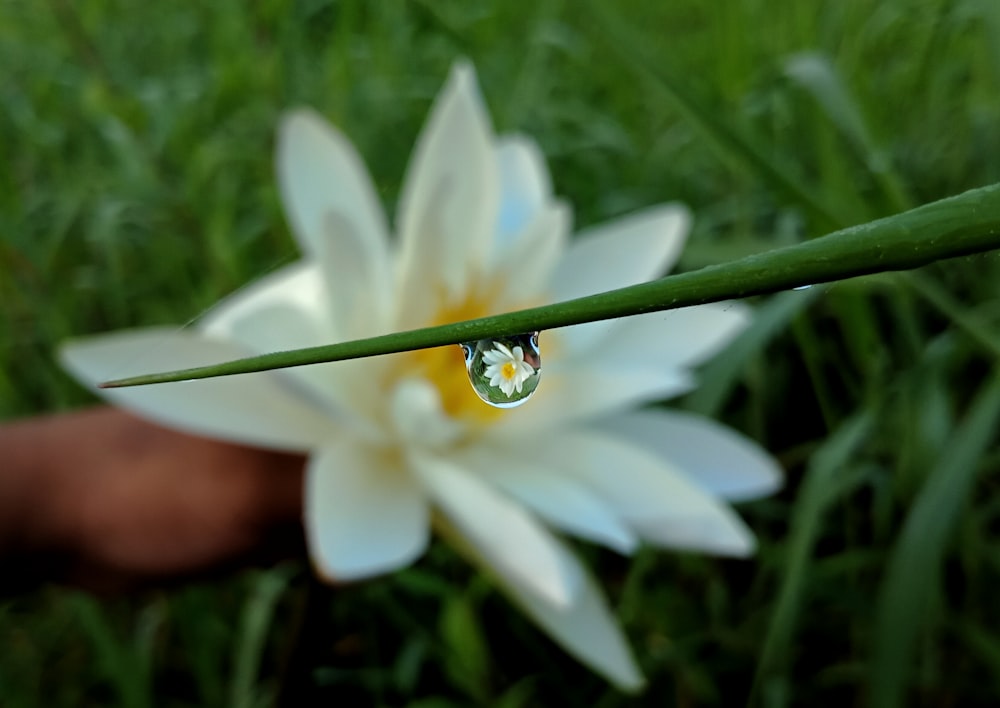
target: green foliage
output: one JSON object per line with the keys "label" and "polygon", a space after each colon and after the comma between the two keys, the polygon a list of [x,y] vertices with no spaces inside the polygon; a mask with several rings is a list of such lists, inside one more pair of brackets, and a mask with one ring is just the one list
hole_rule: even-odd
{"label": "green foliage", "polygon": [[[1000,11],[993,0],[651,2],[536,3],[325,0],[156,4],[109,0],[36,4],[0,0],[0,146],[0,417],[72,408],[89,400],[52,362],[55,345],[71,335],[152,323],[184,323],[231,290],[296,256],[278,205],[271,164],[274,125],[282,108],[309,103],[355,140],[388,207],[394,204],[414,137],[455,56],[473,60],[499,129],[530,132],[548,156],[557,191],[574,202],[581,226],[667,199],[690,204],[697,223],[682,266],[692,268],[786,245],[1000,180]],[[995,255],[953,261],[897,277],[882,276],[784,294],[759,303],[760,316],[734,347],[701,371],[707,385],[681,404],[725,419],[779,456],[790,475],[785,493],[740,508],[761,541],[757,559],[743,562],[645,551],[629,561],[582,546],[618,609],[651,685],[640,701],[653,705],[992,705],[1000,685],[1000,558],[994,541],[1000,515],[996,421],[1000,261]],[[3,706],[312,704],[449,706],[476,704],[616,706],[631,703],[560,652],[440,543],[415,568],[362,586],[327,589],[285,568],[113,603],[53,588],[0,603],[0,702]]]}

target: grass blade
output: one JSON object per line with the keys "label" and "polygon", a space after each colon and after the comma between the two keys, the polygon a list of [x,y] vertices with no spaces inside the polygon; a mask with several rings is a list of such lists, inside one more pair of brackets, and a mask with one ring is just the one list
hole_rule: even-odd
{"label": "grass blade", "polygon": [[807,290],[781,293],[754,310],[754,316],[750,326],[723,351],[699,370],[699,387],[686,398],[685,405],[688,409],[710,417],[717,416],[733,388],[738,383],[748,361],[759,355],[778,333],[782,332],[794,318],[809,307],[822,293],[822,288],[812,288]]}
{"label": "grass blade", "polygon": [[913,657],[920,632],[928,623],[928,616],[937,598],[941,576],[941,568],[950,532],[971,490],[983,456],[995,437],[1000,416],[1000,371],[995,371],[974,402],[969,413],[956,429],[912,507],[890,559],[878,600],[871,677],[871,704],[883,708],[893,708],[904,705],[906,689],[913,669]]}
{"label": "grass blade", "polygon": [[821,532],[823,515],[829,506],[855,488],[862,480],[861,473],[843,474],[849,459],[870,434],[876,417],[873,410],[869,408],[850,419],[823,443],[812,457],[800,492],[795,504],[784,574],[778,596],[761,650],[750,701],[764,693],[788,697],[782,685],[789,680],[787,673],[791,646],[804,593],[804,587],[813,551]]}
{"label": "grass blade", "polygon": [[263,654],[276,605],[288,584],[292,573],[288,567],[259,572],[255,578],[252,591],[243,608],[240,631],[237,641],[230,695],[230,705],[234,708],[255,708],[263,703],[257,684],[257,679]]}
{"label": "grass blade", "polygon": [[215,365],[127,378],[100,384],[102,389],[205,378],[357,358],[456,344],[491,337],[500,337],[768,293],[874,273],[913,268],[947,258],[1000,248],[1000,183],[928,204],[913,210],[783,248],[617,290],[517,312],[342,343],[263,355]]}
{"label": "grass blade", "polygon": [[76,593],[69,598],[76,615],[96,654],[98,665],[117,696],[118,705],[124,708],[143,708],[153,705],[152,684],[153,649],[157,630],[162,624],[164,618],[155,605],[148,607],[140,623],[135,646],[130,646],[118,638],[104,610],[94,597],[81,593]]}
{"label": "grass blade", "polygon": [[827,57],[818,53],[808,52],[794,55],[785,62],[785,73],[812,96],[830,119],[853,146],[869,171],[877,181],[893,208],[898,211],[912,208],[914,201],[907,191],[886,150],[878,144],[874,138],[858,102],[852,95]]}
{"label": "grass blade", "polygon": [[641,48],[645,43],[635,30],[617,17],[609,5],[591,0],[589,9],[596,17],[593,27],[600,28],[608,45],[640,73],[650,78],[683,117],[705,137],[708,143],[724,161],[748,171],[804,209],[818,222],[820,229],[841,227],[845,224],[836,211],[819,196],[809,189],[788,165],[777,163],[756,146],[763,141],[739,131],[718,117],[722,112],[696,96],[679,77],[647,55]]}

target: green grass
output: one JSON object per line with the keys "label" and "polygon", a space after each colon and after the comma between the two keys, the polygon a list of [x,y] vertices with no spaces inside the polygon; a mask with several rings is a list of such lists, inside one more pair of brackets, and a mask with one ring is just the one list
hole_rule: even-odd
{"label": "green grass", "polygon": [[[271,163],[275,120],[286,106],[312,104],[350,135],[366,159],[385,204],[393,206],[413,139],[454,58],[472,59],[498,128],[534,135],[548,157],[558,192],[574,202],[577,224],[589,224],[653,203],[680,198],[695,210],[695,231],[682,266],[692,268],[796,241],[1000,180],[1000,7],[992,0],[644,2],[297,2],[138,3],[0,0],[0,418],[69,409],[89,400],[52,362],[55,344],[72,335],[142,324],[183,323],[238,286],[296,256],[278,204]],[[649,680],[648,705],[993,705],[1000,688],[1000,558],[995,541],[1000,518],[1000,451],[996,435],[1000,259],[993,255],[947,262],[899,277],[875,277],[762,300],[754,327],[701,373],[706,385],[680,404],[721,418],[759,440],[787,466],[789,484],[781,496],[740,507],[762,542],[755,561],[722,561],[693,555],[641,552],[632,562],[582,547],[615,603]],[[148,596],[103,602],[52,587],[0,603],[0,704],[5,706],[364,705],[624,705],[632,703],[566,657],[440,543],[415,568],[358,587],[329,589],[313,584],[304,568],[280,568]]]}

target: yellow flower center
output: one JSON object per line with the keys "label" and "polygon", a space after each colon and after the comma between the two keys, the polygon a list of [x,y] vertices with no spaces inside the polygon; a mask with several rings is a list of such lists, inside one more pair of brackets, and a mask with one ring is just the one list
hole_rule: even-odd
{"label": "yellow flower center", "polygon": [[[398,355],[391,374],[393,379],[409,376],[419,376],[432,383],[438,390],[444,410],[450,417],[480,424],[488,424],[504,414],[502,410],[484,404],[472,389],[468,377],[463,349],[456,345],[446,347],[419,350]],[[481,292],[470,293],[465,300],[451,305],[443,304],[427,327],[473,319],[496,313],[492,287]]]}
{"label": "yellow flower center", "polygon": [[[387,384],[406,377],[420,377],[433,384],[438,389],[443,409],[449,417],[478,425],[488,425],[509,412],[485,404],[472,389],[465,364],[465,353],[459,345],[420,350],[394,355],[392,365],[388,368]],[[441,302],[435,315],[430,322],[423,323],[419,326],[434,326],[468,320],[536,306],[543,301],[534,299],[517,302],[506,301],[498,294],[503,290],[497,283],[481,282],[475,291],[467,293],[464,300],[452,303]],[[500,371],[507,380],[515,379],[518,372],[514,362],[506,362]]]}

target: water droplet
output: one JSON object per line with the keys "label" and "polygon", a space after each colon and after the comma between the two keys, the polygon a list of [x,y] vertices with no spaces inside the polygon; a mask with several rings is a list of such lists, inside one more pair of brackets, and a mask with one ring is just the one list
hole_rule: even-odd
{"label": "water droplet", "polygon": [[803,285],[796,287],[794,287],[793,290],[798,291],[807,290],[813,287],[813,285],[811,284],[805,284],[807,285]]}
{"label": "water droplet", "polygon": [[467,370],[472,388],[483,401],[492,406],[500,408],[511,408],[521,405],[531,397],[539,383],[541,363],[537,331],[508,337],[495,337],[462,344]]}

